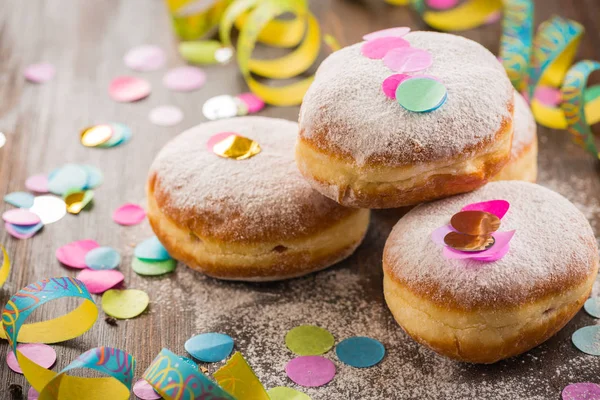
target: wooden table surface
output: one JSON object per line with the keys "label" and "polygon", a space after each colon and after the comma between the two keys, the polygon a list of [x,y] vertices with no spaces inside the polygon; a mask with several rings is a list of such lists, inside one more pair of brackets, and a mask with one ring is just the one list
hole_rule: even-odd
{"label": "wooden table surface", "polygon": [[[32,239],[21,241],[12,238],[0,227],[0,239],[13,260],[13,271],[0,293],[0,305],[21,287],[46,277],[77,274],[59,265],[53,254],[59,245],[88,237],[119,250],[124,258],[121,267],[127,287],[147,290],[152,301],[148,311],[140,317],[111,326],[104,321],[104,313],[90,331],[79,338],[54,346],[59,356],[54,370],[59,370],[85,350],[102,345],[118,347],[136,356],[138,378],[163,346],[184,356],[184,341],[196,333],[221,330],[236,339],[236,349],[243,353],[267,388],[279,385],[296,387],[285,375],[283,367],[292,356],[282,341],[288,329],[306,322],[327,327],[338,340],[355,335],[369,335],[382,341],[388,350],[385,360],[374,368],[358,370],[340,363],[332,352],[326,355],[337,364],[337,377],[324,388],[302,389],[314,399],[558,399],[561,389],[570,382],[599,381],[600,358],[582,354],[571,345],[570,336],[579,327],[599,323],[581,311],[559,334],[525,355],[489,366],[468,365],[446,360],[412,341],[397,326],[385,306],[382,293],[381,253],[386,238],[402,210],[375,211],[366,241],[351,258],[326,271],[290,281],[270,284],[226,283],[207,278],[180,265],[174,274],[153,278],[137,276],[130,268],[133,245],[152,234],[147,223],[134,227],[120,227],[110,220],[113,209],[126,202],[143,202],[146,171],[159,149],[176,134],[205,120],[200,111],[204,101],[214,95],[246,91],[235,65],[207,67],[207,86],[193,93],[173,93],[160,84],[164,72],[134,73],[123,66],[122,55],[136,44],[156,44],[167,50],[169,67],[182,65],[162,0],[112,0],[98,1],[34,0],[24,1],[0,0],[0,127],[8,142],[0,151],[0,195],[24,189],[24,181],[30,175],[51,170],[67,162],[94,164],[104,172],[105,182],[96,192],[93,209],[50,225]],[[596,161],[570,142],[566,133],[540,127],[539,183],[560,192],[580,207],[600,236],[600,170]],[[409,8],[388,6],[379,0],[313,0],[312,7],[326,32],[334,34],[344,45],[359,41],[364,33],[392,26],[409,26],[415,29],[427,29]],[[577,57],[600,60],[600,3],[596,0],[538,0],[536,24],[556,13],[579,21],[587,28]],[[124,122],[135,132],[131,143],[114,149],[89,149],[80,145],[77,134],[84,126],[108,121]],[[110,80],[121,73],[149,78],[154,88],[150,97],[134,104],[117,104],[106,95]],[[152,126],[147,116],[153,106],[175,104],[185,112],[185,120],[173,128]],[[44,85],[26,83],[22,74],[26,65],[42,61],[53,62],[58,70],[55,79]],[[463,33],[497,53],[501,26],[494,24]],[[9,370],[2,359],[0,363],[0,398],[8,400],[11,383],[29,389],[24,377]],[[260,115],[297,119],[298,108],[266,108]],[[58,315],[65,304],[45,305],[35,317],[41,319]],[[4,340],[0,344],[0,359],[9,349]],[[212,373],[220,364],[207,365]],[[0,212],[11,207],[3,203]]]}

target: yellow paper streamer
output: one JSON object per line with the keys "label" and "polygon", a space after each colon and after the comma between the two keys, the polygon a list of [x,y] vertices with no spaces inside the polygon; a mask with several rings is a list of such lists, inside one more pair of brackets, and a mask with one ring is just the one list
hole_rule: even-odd
{"label": "yellow paper streamer", "polygon": [[[8,255],[4,246],[0,245],[0,249],[2,250],[3,256],[3,260],[2,265],[0,268],[0,287],[2,287],[6,281],[9,275],[11,267],[10,260]],[[4,330],[0,331],[0,337],[2,337],[1,333],[4,332],[2,331]]]}
{"label": "yellow paper streamer", "polygon": [[214,377],[219,385],[228,393],[238,400],[268,400],[270,399],[263,386],[250,367],[240,352],[236,352],[227,362],[226,364],[214,373]]}

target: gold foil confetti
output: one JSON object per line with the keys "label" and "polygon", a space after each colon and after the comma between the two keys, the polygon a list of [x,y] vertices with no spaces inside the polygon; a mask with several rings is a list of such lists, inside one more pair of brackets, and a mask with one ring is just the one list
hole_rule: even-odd
{"label": "gold foil confetti", "polygon": [[243,160],[252,157],[261,152],[261,148],[259,144],[253,140],[230,132],[226,132],[217,134],[210,138],[207,144],[210,150],[221,157],[230,158],[237,160]]}
{"label": "gold foil confetti", "polygon": [[89,147],[95,147],[101,145],[105,143],[111,138],[113,134],[113,130],[111,126],[107,125],[97,125],[86,128],[81,132],[80,137],[82,145]]}
{"label": "gold foil confetti", "polygon": [[481,211],[463,211],[454,215],[451,220],[452,227],[461,233],[469,235],[488,235],[499,229],[501,223],[499,218],[493,214]]}
{"label": "gold foil confetti", "polygon": [[474,252],[486,250],[495,244],[495,239],[490,235],[470,235],[457,232],[449,232],[444,238],[444,243],[450,247],[459,251]]}

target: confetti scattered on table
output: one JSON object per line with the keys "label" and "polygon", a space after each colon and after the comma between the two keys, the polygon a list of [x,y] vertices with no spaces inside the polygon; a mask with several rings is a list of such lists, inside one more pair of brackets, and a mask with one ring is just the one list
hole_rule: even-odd
{"label": "confetti scattered on table", "polygon": [[24,71],[24,75],[27,80],[34,83],[44,83],[50,81],[54,77],[55,73],[55,67],[50,63],[45,62],[41,63],[28,65]]}
{"label": "confetti scattered on table", "polygon": [[4,201],[16,207],[23,208],[29,208],[33,206],[34,199],[33,195],[27,192],[13,192],[4,196]]}
{"label": "confetti scattered on table", "polygon": [[302,325],[292,329],[286,334],[285,341],[287,347],[294,353],[301,356],[316,355],[320,355],[326,353],[333,347],[335,340],[332,334],[324,328],[312,325]]}
{"label": "confetti scattered on table", "polygon": [[144,260],[134,257],[131,264],[133,271],[140,275],[147,276],[156,276],[165,274],[174,271],[177,265],[177,261],[173,259],[158,261]]}
{"label": "confetti scattered on table", "polygon": [[573,333],[572,338],[572,342],[577,348],[583,352],[591,355],[600,356],[600,325],[596,325],[594,326],[587,326],[579,329]]}
{"label": "confetti scattered on table", "polygon": [[95,241],[90,239],[83,239],[85,240],[74,241],[58,248],[55,253],[57,260],[67,266],[80,269],[86,268],[85,257],[88,252],[101,246]]}
{"label": "confetti scattered on table", "polygon": [[78,164],[66,164],[51,173],[48,178],[48,188],[51,193],[62,196],[70,190],[76,189],[83,190],[86,186],[88,176],[86,170]]}
{"label": "confetti scattered on table", "polygon": [[101,145],[107,142],[111,138],[112,134],[112,127],[107,124],[101,124],[88,127],[82,130],[80,134],[80,138],[81,144],[87,147],[96,147]]}
{"label": "confetti scattered on table", "polygon": [[33,225],[37,224],[42,221],[37,214],[27,210],[23,209],[12,209],[3,213],[2,217],[5,222],[16,225]]}
{"label": "confetti scattered on table", "polygon": [[115,210],[112,217],[114,221],[118,224],[122,225],[127,226],[135,225],[140,223],[146,218],[146,213],[144,209],[140,206],[136,204],[130,203],[126,203]]}
{"label": "confetti scattered on table", "polygon": [[108,290],[113,288],[124,281],[124,276],[120,271],[114,270],[101,270],[83,269],[77,276],[78,280],[82,281],[90,293],[97,294],[103,293]]}
{"label": "confetti scattered on table", "polygon": [[367,41],[372,40],[379,38],[394,36],[401,37],[407,34],[411,29],[408,27],[396,27],[394,28],[390,28],[370,33],[363,36],[363,40]]}
{"label": "confetti scattered on table", "polygon": [[164,247],[160,242],[156,236],[150,238],[137,245],[134,251],[134,256],[143,260],[160,261],[164,261],[172,258]]}
{"label": "confetti scattered on table", "polygon": [[121,76],[112,80],[109,87],[109,93],[112,99],[118,102],[131,102],[138,101],[145,98],[151,94],[151,86],[149,82],[140,78],[128,76]]}
{"label": "confetti scattered on table", "polygon": [[165,65],[166,59],[165,53],[160,47],[151,45],[142,45],[130,49],[125,55],[123,61],[126,66],[133,70],[141,72],[154,71],[160,69]]}
{"label": "confetti scattered on table", "polygon": [[136,397],[143,400],[154,400],[161,399],[161,397],[148,382],[143,379],[139,379],[134,385],[132,390]]}
{"label": "confetti scattered on table", "polygon": [[268,395],[262,384],[253,371],[240,352],[236,352],[226,363],[226,364],[214,373],[214,377],[219,385],[228,393],[238,400],[270,400]]}
{"label": "confetti scattered on table", "polygon": [[353,367],[361,368],[365,368],[373,366],[381,362],[385,354],[385,348],[382,343],[377,340],[367,337],[362,337],[358,336],[345,339],[338,344],[337,345],[335,350],[338,358],[343,362]]}
{"label": "confetti scattered on table", "polygon": [[221,361],[228,357],[233,349],[234,345],[234,340],[228,335],[220,333],[203,333],[192,337],[185,342],[185,350],[194,357],[194,358],[203,362],[216,362]]}
{"label": "confetti scattered on table", "polygon": [[164,106],[160,106],[152,109],[149,114],[148,117],[151,123],[160,126],[173,126],[179,123],[183,120],[183,113],[180,108],[174,106],[166,105]]}
{"label": "confetti scattered on table", "polygon": [[168,89],[176,91],[192,91],[200,88],[206,83],[206,75],[204,71],[197,67],[185,66],[183,67],[179,67],[169,70],[165,75],[163,79],[163,83]]}
{"label": "confetti scattered on table", "polygon": [[102,297],[102,307],[105,313],[118,319],[128,319],[136,317],[145,311],[149,303],[149,297],[144,291],[135,289],[126,289],[122,290],[112,289],[105,292]]}
{"label": "confetti scattered on table", "polygon": [[593,383],[587,382],[582,383],[575,383],[568,385],[563,389],[562,394],[562,400],[600,400],[600,385]]}
{"label": "confetti scattered on table", "polygon": [[233,96],[227,95],[220,95],[211,98],[206,101],[203,105],[202,112],[205,117],[210,120],[214,120],[234,117],[238,115],[238,105],[235,100]]}
{"label": "confetti scattered on table", "polygon": [[16,225],[8,223],[5,223],[5,228],[9,234],[14,237],[20,239],[27,239],[32,237],[39,231],[44,227],[43,223],[39,222],[38,224],[32,225]]}
{"label": "confetti scattered on table", "polygon": [[265,106],[264,101],[259,97],[253,93],[249,92],[240,94],[235,97],[242,101],[247,107],[247,112],[251,114],[261,111]]}
{"label": "confetti scattered on table", "polygon": [[587,313],[593,317],[598,318],[600,318],[600,297],[592,297],[587,300],[584,305],[584,308]]}
{"label": "confetti scattered on table", "polygon": [[86,171],[87,175],[86,185],[85,185],[84,189],[88,190],[97,188],[99,186],[103,183],[103,174],[100,169],[96,167],[91,165],[84,164],[79,166]]}
{"label": "confetti scattered on table", "polygon": [[38,193],[49,193],[48,184],[48,179],[47,175],[43,174],[39,174],[31,176],[26,180],[25,185],[28,190]]}
{"label": "confetti scattered on table", "polygon": [[66,214],[66,204],[61,198],[50,195],[44,195],[35,197],[33,206],[29,210],[29,211],[38,215],[44,225],[52,224],[63,218]]}
{"label": "confetti scattered on table", "polygon": [[391,50],[384,56],[383,60],[385,65],[392,70],[399,73],[416,72],[423,70],[431,66],[433,62],[433,59],[431,55],[428,51],[421,49],[409,47],[403,47],[401,48],[396,48]]}
{"label": "confetti scattered on table", "polygon": [[92,202],[95,193],[91,190],[80,191],[82,190],[74,189],[76,190],[65,192],[64,199],[68,213],[77,215]]}
{"label": "confetti scattered on table", "polygon": [[121,261],[121,257],[119,253],[114,249],[106,246],[101,246],[93,249],[87,252],[85,256],[85,260],[86,266],[92,269],[97,270],[106,270],[115,269],[119,265]]}
{"label": "confetti scattered on table", "polygon": [[428,112],[433,111],[441,106],[446,101],[447,95],[447,88],[440,82],[430,78],[422,78],[414,77],[401,82],[396,91],[396,99],[398,103],[408,111],[417,112]]}
{"label": "confetti scattered on table", "polygon": [[268,394],[271,400],[312,400],[309,396],[304,393],[299,391],[292,388],[284,387],[278,386],[280,387],[275,387],[268,390]]}
{"label": "confetti scattered on table", "polygon": [[335,365],[329,359],[319,356],[299,356],[289,361],[285,367],[286,373],[290,379],[299,385],[306,387],[315,387],[322,386],[330,382],[334,377],[336,373]]}
{"label": "confetti scattered on table", "polygon": [[390,51],[397,48],[404,47],[410,47],[409,42],[402,38],[398,37],[388,36],[390,37],[381,37],[370,40],[364,43],[361,49],[362,54],[366,57],[372,59],[382,59]]}
{"label": "confetti scattered on table", "polygon": [[[42,367],[47,369],[54,365],[56,358],[56,351],[51,347],[42,343],[29,343],[25,344],[19,344],[17,348],[24,355],[31,360]],[[7,354],[6,361],[10,369],[18,373],[23,373],[23,372],[15,356],[14,352],[9,350]]]}

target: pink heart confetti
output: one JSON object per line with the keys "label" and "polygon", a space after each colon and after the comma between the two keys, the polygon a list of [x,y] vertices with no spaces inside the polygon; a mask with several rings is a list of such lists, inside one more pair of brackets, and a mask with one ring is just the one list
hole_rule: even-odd
{"label": "pink heart confetti", "polygon": [[44,63],[33,64],[26,67],[24,74],[25,78],[29,81],[35,83],[43,83],[49,81],[54,77],[55,73],[55,69],[53,65],[49,63],[44,62]]}
{"label": "pink heart confetti", "polygon": [[166,58],[163,50],[157,46],[149,45],[140,45],[142,46],[135,47],[129,50],[124,57],[124,62],[126,66],[136,71],[144,72],[157,70],[163,67],[166,61]]}
{"label": "pink heart confetti", "polygon": [[58,260],[63,264],[70,267],[80,269],[86,268],[85,257],[87,253],[93,249],[98,248],[99,244],[93,240],[88,239],[71,242],[57,249],[55,253]]}
{"label": "pink heart confetti", "polygon": [[565,387],[562,392],[562,400],[600,400],[600,385],[595,383],[587,382],[580,383],[576,383],[570,384]]}
{"label": "pink heart confetti", "polygon": [[455,7],[459,2],[459,0],[427,0],[427,5],[432,8],[439,10],[446,10]]}
{"label": "pink heart confetti", "polygon": [[49,193],[48,184],[48,179],[47,175],[43,174],[39,174],[31,176],[26,180],[25,185],[28,190],[39,193]]}
{"label": "pink heart confetti", "polygon": [[97,294],[102,293],[112,288],[120,283],[124,280],[124,276],[120,271],[112,269],[106,270],[100,270],[84,269],[75,277],[79,280],[82,281],[90,293]]}
{"label": "pink heart confetti", "polygon": [[134,385],[133,388],[133,392],[135,396],[142,400],[154,400],[161,399],[161,397],[147,381],[143,379],[139,379]]}
{"label": "pink heart confetti", "polygon": [[128,76],[121,76],[113,79],[109,87],[109,93],[113,100],[120,102],[132,102],[140,100],[148,96],[151,91],[151,86],[149,82],[140,78]]}
{"label": "pink heart confetti", "polygon": [[157,107],[151,110],[148,117],[151,122],[156,125],[161,126],[172,126],[177,124],[182,121],[183,117],[183,112],[178,107],[166,105]]}
{"label": "pink heart confetti", "polygon": [[[54,349],[46,344],[38,343],[33,343],[29,344],[19,344],[16,349],[35,363],[46,369],[50,368],[56,362],[56,353]],[[10,369],[18,373],[22,374],[22,370],[13,351],[9,351],[6,358],[6,361]]]}
{"label": "pink heart confetti", "polygon": [[364,43],[361,49],[362,54],[367,57],[371,59],[382,59],[387,53],[393,49],[402,48],[409,48],[410,46],[409,42],[399,37],[383,37],[370,40]]}
{"label": "pink heart confetti", "polygon": [[368,41],[384,37],[400,37],[405,35],[412,30],[408,27],[393,27],[395,28],[390,28],[377,31],[367,34],[363,36],[363,40]]}
{"label": "pink heart confetti", "polygon": [[535,91],[534,98],[546,106],[555,107],[560,103],[562,98],[560,90],[552,87],[543,86],[539,86]]}
{"label": "pink heart confetti", "polygon": [[243,93],[237,96],[236,97],[246,104],[249,113],[255,113],[263,109],[265,105],[264,101],[259,97],[253,93],[247,92],[249,93]]}
{"label": "pink heart confetti", "polygon": [[382,85],[382,89],[384,93],[388,98],[396,100],[396,91],[399,84],[403,81],[410,77],[410,75],[402,74],[394,74],[385,79]]}
{"label": "pink heart confetti", "polygon": [[307,387],[316,387],[324,385],[331,381],[334,377],[336,373],[335,365],[329,359],[319,356],[299,356],[289,361],[285,367],[286,373],[290,379],[299,385]]}
{"label": "pink heart confetti", "polygon": [[499,218],[502,219],[507,212],[510,207],[510,203],[505,200],[492,200],[488,201],[470,204],[464,207],[461,211],[481,211],[490,213],[495,215]]}
{"label": "pink heart confetti", "polygon": [[206,83],[206,75],[202,69],[196,67],[186,66],[172,69],[166,73],[163,79],[163,84],[169,89],[177,91],[192,91],[200,88]]}
{"label": "pink heart confetti", "polygon": [[121,225],[129,226],[138,224],[142,222],[146,217],[146,213],[144,209],[140,206],[136,204],[131,203],[127,203],[120,207],[114,212],[112,217],[115,222]]}
{"label": "pink heart confetti", "polygon": [[432,65],[433,61],[431,54],[427,51],[422,49],[412,48],[406,47],[408,48],[396,48],[388,52],[383,59],[385,65],[389,68],[397,72],[403,73],[406,72],[415,72],[423,70]]}
{"label": "pink heart confetti", "polygon": [[13,209],[7,211],[3,213],[2,217],[4,221],[16,225],[33,225],[37,224],[41,221],[39,216],[25,209]]}

